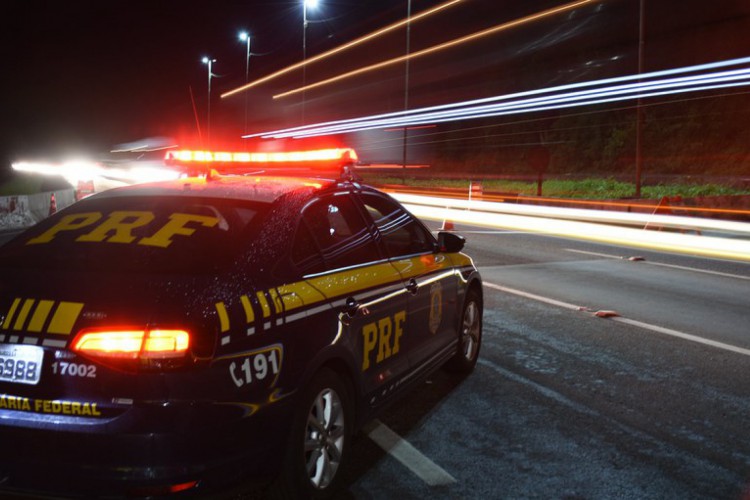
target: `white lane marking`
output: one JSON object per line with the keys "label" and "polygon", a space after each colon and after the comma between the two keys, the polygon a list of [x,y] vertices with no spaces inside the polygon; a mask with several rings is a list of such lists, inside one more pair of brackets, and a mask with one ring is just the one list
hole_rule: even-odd
{"label": "white lane marking", "polygon": [[489,360],[485,356],[480,356],[477,363],[487,367],[513,381],[531,388],[544,396],[584,414],[591,416],[598,417],[603,416],[599,412],[582,404],[576,402],[568,398],[560,393],[511,371]]}
{"label": "white lane marking", "polygon": [[[743,348],[697,336],[663,327],[625,318],[620,316],[608,316],[605,318],[611,320],[659,333],[717,348],[743,355],[750,356],[750,350]],[[591,309],[550,298],[498,285],[492,283],[484,282],[483,286],[523,297],[572,310],[587,312],[591,312]]]}
{"label": "white lane marking", "polygon": [[748,356],[750,356],[750,350],[720,342],[715,341],[675,330],[645,323],[639,321],[621,317],[612,317],[611,320],[653,331],[659,333],[706,345]]}
{"label": "white lane marking", "polygon": [[750,276],[739,275],[695,268],[683,266],[661,263],[646,261],[642,262],[651,265],[689,271],[720,276],[727,277],[744,280],[750,280]]}
{"label": "white lane marking", "polygon": [[409,443],[378,420],[373,420],[365,425],[363,429],[373,441],[430,486],[437,486],[451,484],[458,482],[450,474],[426,457]]}
{"label": "white lane marking", "polygon": [[[745,280],[750,280],[750,276],[739,275],[735,274],[690,267],[686,266],[675,265],[644,260],[639,262],[641,263],[656,266],[682,270],[719,276]],[[607,258],[613,259],[624,260],[625,257],[607,254],[573,249],[565,249],[566,251],[576,253]]]}
{"label": "white lane marking", "polygon": [[573,249],[567,249],[566,247],[565,251],[582,254],[588,255],[608,258],[615,259],[624,259],[620,256],[618,256],[607,254],[601,253],[588,251]]}
{"label": "white lane marking", "polygon": [[576,311],[586,310],[586,308],[573,304],[542,296],[519,290],[498,285],[492,283],[484,282],[483,286],[508,293],[557,306]]}
{"label": "white lane marking", "polygon": [[[522,234],[532,236],[536,235],[532,233],[528,233],[521,231],[492,230],[457,230],[450,230],[447,232],[453,232],[460,235],[465,234],[476,234],[499,235]],[[436,229],[431,232],[436,233],[442,232],[445,230]]]}
{"label": "white lane marking", "polygon": [[496,230],[455,230],[453,231],[459,234],[496,234],[526,234],[530,236],[534,236],[535,234],[523,232],[523,231]]}

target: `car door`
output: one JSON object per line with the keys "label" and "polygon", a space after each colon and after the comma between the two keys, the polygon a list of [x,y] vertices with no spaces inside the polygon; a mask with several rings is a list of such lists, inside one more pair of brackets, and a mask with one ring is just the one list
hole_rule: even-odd
{"label": "car door", "polygon": [[407,326],[412,344],[409,353],[413,370],[429,366],[431,361],[439,362],[444,352],[457,338],[456,328],[457,312],[457,278],[450,259],[446,254],[438,251],[436,241],[427,228],[390,197],[374,192],[366,192],[360,196],[368,212],[373,218],[389,260],[400,273],[408,291],[409,298]]}
{"label": "car door", "polygon": [[381,253],[373,234],[349,192],[342,192],[318,198],[303,209],[299,238],[304,239],[306,231],[319,250],[325,271],[306,277],[307,281],[324,294],[339,313],[340,332],[335,341],[345,343],[354,355],[357,369],[361,371],[363,388],[368,401],[373,405],[383,402],[398,387],[400,378],[409,371],[409,338],[407,318],[407,299],[400,273]]}

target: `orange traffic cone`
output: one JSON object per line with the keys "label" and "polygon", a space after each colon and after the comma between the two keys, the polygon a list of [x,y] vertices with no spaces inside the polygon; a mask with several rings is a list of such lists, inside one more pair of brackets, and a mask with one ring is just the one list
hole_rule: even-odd
{"label": "orange traffic cone", "polygon": [[477,181],[471,181],[470,183],[469,200],[481,200],[483,193],[483,187],[481,182]]}
{"label": "orange traffic cone", "polygon": [[454,224],[452,221],[445,219],[442,224],[440,231],[452,231],[456,228],[454,228]]}
{"label": "orange traffic cone", "polygon": [[48,217],[56,213],[57,209],[56,200],[54,192],[51,193],[51,194]]}

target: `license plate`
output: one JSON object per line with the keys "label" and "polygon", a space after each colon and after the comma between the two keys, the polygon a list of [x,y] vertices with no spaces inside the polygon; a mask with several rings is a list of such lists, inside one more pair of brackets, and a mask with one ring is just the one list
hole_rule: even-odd
{"label": "license plate", "polygon": [[29,345],[18,345],[0,344],[0,381],[35,385],[39,382],[43,361],[44,351],[42,347]]}

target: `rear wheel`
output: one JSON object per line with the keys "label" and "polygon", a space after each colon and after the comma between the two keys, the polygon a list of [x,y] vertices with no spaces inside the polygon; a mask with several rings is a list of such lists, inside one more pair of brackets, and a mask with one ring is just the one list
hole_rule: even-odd
{"label": "rear wheel", "polygon": [[458,350],[454,357],[447,363],[446,368],[453,372],[466,373],[470,373],[474,368],[477,362],[481,345],[482,333],[482,303],[481,298],[478,292],[474,290],[470,290],[467,294],[461,319],[459,337]]}
{"label": "rear wheel", "polygon": [[353,404],[348,386],[342,378],[332,370],[322,369],[315,377],[303,393],[290,436],[284,470],[275,488],[274,495],[280,498],[327,498],[331,496],[340,482],[342,468],[347,458],[353,422]]}

